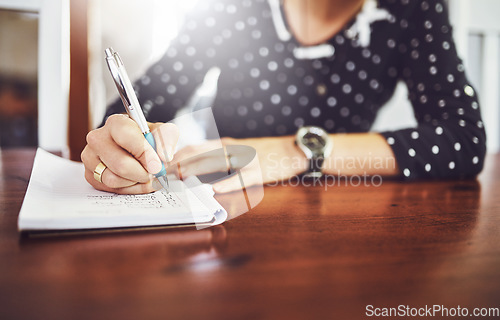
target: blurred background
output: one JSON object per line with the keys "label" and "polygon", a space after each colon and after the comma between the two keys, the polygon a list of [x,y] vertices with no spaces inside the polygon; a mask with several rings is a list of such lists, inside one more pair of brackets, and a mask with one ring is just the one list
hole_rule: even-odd
{"label": "blurred background", "polygon": [[[63,125],[68,126],[68,137],[50,148],[63,148],[78,141],[84,142],[85,132],[95,127],[101,122],[107,104],[116,98],[117,94],[104,62],[103,54],[105,47],[112,46],[125,59],[130,78],[138,78],[146,68],[162,55],[182,23],[183,15],[200,0],[147,0],[135,1],[113,0],[46,0],[56,5],[69,3],[69,10],[60,13],[70,19],[71,31],[71,86],[81,85],[80,97],[73,98],[69,91],[69,121]],[[2,9],[2,3],[10,0],[0,0],[0,145],[4,147],[45,145],[37,139],[40,134],[37,80],[39,76],[37,62],[39,38],[43,36],[43,31],[39,29],[40,11]],[[500,137],[500,23],[495,15],[500,11],[500,0],[449,0],[450,13],[460,56],[464,59],[469,77],[478,90],[487,131],[489,152],[498,152]],[[372,130],[396,129],[416,125],[411,108],[408,102],[406,88],[401,84],[390,102],[382,111]],[[42,129],[56,136],[60,127],[44,125]],[[15,3],[34,2],[38,0],[15,0]],[[78,133],[71,132],[79,125]],[[83,100],[81,92],[88,92]],[[76,109],[76,117],[71,108]]]}
{"label": "blurred background", "polygon": [[37,146],[37,119],[38,59],[38,14],[34,13],[0,10],[0,141],[2,147],[13,146]]}

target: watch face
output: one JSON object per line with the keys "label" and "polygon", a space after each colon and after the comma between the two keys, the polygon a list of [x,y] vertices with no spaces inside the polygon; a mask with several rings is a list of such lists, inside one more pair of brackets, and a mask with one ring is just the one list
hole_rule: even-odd
{"label": "watch face", "polygon": [[319,158],[323,158],[328,155],[332,147],[332,141],[327,132],[323,129],[319,127],[311,126],[301,127],[297,132],[296,137],[296,142],[299,147],[304,153],[307,159]]}
{"label": "watch face", "polygon": [[307,132],[301,139],[303,144],[310,149],[315,151],[319,151],[325,148],[327,142],[323,136],[318,136],[320,135],[311,132]]}

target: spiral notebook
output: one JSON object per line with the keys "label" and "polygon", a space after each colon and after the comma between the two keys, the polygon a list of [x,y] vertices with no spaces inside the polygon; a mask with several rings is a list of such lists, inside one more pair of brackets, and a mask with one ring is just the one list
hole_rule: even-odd
{"label": "spiral notebook", "polygon": [[39,148],[36,154],[29,184],[21,209],[18,220],[18,229],[22,232],[77,230],[81,231],[100,230],[107,229],[189,226],[189,225],[208,226],[223,223],[227,218],[227,213],[221,205],[215,200],[211,186],[202,183],[195,177],[188,178],[182,181],[170,176],[169,182],[170,186],[169,192],[164,190],[142,195],[120,195],[96,190],[85,181],[83,164],[58,157]]}

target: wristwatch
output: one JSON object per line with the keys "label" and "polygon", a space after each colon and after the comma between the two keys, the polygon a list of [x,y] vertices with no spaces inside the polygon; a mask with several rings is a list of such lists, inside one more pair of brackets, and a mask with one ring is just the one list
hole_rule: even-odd
{"label": "wristwatch", "polygon": [[331,152],[333,145],[333,140],[324,129],[314,126],[306,126],[299,129],[296,134],[296,139],[295,143],[304,154],[309,161],[309,167],[307,171],[303,173],[303,176],[307,178],[318,178],[322,176],[322,167],[324,160]]}

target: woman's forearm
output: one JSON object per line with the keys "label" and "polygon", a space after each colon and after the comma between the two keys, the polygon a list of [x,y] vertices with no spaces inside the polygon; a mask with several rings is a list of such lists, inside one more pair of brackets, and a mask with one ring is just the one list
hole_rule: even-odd
{"label": "woman's forearm", "polygon": [[373,175],[394,176],[398,175],[398,167],[393,152],[382,135],[375,133],[353,133],[349,134],[333,134],[329,136],[333,139],[333,147],[329,156],[327,156],[323,165],[323,173],[333,175],[344,175],[348,176],[355,175]]}

